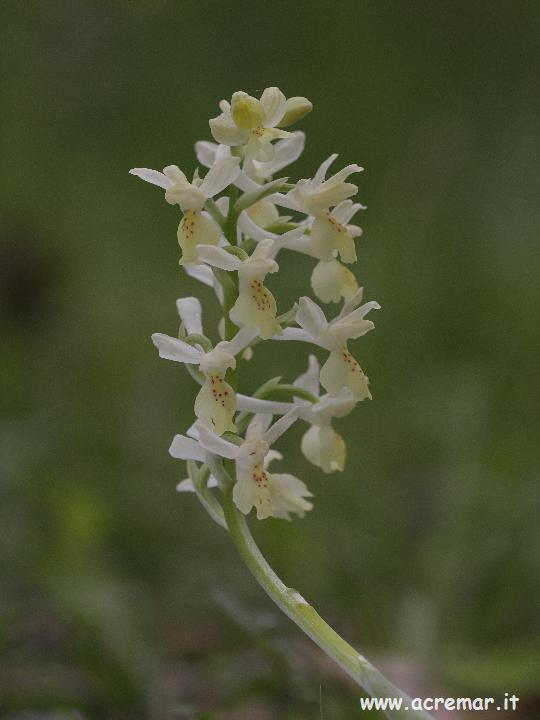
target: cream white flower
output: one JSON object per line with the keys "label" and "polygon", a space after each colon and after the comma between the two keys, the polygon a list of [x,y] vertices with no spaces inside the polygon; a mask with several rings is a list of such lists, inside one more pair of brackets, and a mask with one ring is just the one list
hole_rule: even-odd
{"label": "cream white flower", "polygon": [[[332,418],[337,417],[343,417],[351,412],[356,405],[356,398],[350,393],[346,393],[337,398],[326,395],[313,405],[307,419],[312,425],[304,435],[301,442],[301,449],[304,455],[311,463],[320,468],[326,473],[344,470],[346,459],[346,446],[344,440],[332,427]],[[307,372],[295,380],[295,384],[319,398],[320,380],[320,369],[318,361],[314,355],[309,355]]]}
{"label": "cream white flower", "polygon": [[264,90],[259,100],[242,91],[234,93],[230,104],[223,99],[220,104],[221,114],[209,122],[212,134],[217,142],[223,144],[231,146],[245,146],[245,153],[246,157],[265,162],[271,160],[273,156],[273,149],[271,143],[274,139],[291,137],[291,133],[277,128],[287,112],[287,101],[282,92],[276,87],[269,87]]}
{"label": "cream white flower", "polygon": [[329,261],[338,252],[343,262],[350,263],[357,261],[354,240],[362,231],[356,226],[348,226],[347,222],[361,206],[346,200],[358,191],[357,186],[344,180],[351,174],[360,172],[364,169],[355,164],[349,165],[328,179],[324,179],[328,169],[337,157],[335,153],[321,165],[313,178],[300,180],[288,195],[294,199],[299,210],[313,216],[314,220],[311,229],[311,243],[313,252],[319,259]]}
{"label": "cream white flower", "polygon": [[342,298],[349,299],[355,295],[358,290],[358,284],[355,277],[352,272],[336,259],[331,259],[327,261],[321,259],[313,270],[311,277],[311,286],[315,295],[323,302],[328,303],[332,302],[336,303],[341,301]]}
{"label": "cream white flower", "polygon": [[339,396],[345,388],[349,389],[357,400],[371,398],[367,379],[358,363],[348,350],[347,341],[361,337],[375,327],[372,322],[363,318],[371,309],[380,309],[379,303],[372,301],[358,307],[363,292],[359,290],[356,296],[346,303],[341,313],[332,321],[328,322],[321,308],[309,298],[305,297],[300,298],[296,319],[301,328],[286,328],[283,335],[283,340],[298,340],[313,343],[330,351],[330,355],[320,371],[320,382],[331,396]]}
{"label": "cream white flower", "polygon": [[162,172],[144,168],[133,168],[130,173],[146,181],[165,189],[165,199],[171,204],[179,204],[184,216],[178,228],[178,241],[182,251],[181,264],[198,263],[197,247],[199,244],[216,245],[221,235],[221,230],[214,220],[205,213],[201,212],[207,199],[212,198],[234,182],[240,173],[239,158],[233,157],[226,157],[217,161],[210,169],[204,179],[199,179],[197,171],[191,183],[177,166],[167,166]]}
{"label": "cream white flower", "polygon": [[335,206],[358,192],[358,186],[344,181],[351,174],[360,172],[364,169],[355,164],[348,165],[330,178],[326,179],[326,173],[333,162],[337,159],[338,155],[334,154],[322,163],[313,178],[299,180],[296,186],[289,193],[295,200],[299,208],[308,214],[316,216],[320,212]]}
{"label": "cream white flower", "polygon": [[214,428],[216,433],[221,434],[227,431],[236,431],[233,419],[236,408],[236,396],[232,387],[225,380],[226,369],[236,367],[236,357],[254,339],[255,333],[246,328],[238,332],[231,342],[221,341],[211,351],[207,352],[180,339],[171,337],[161,333],[153,333],[152,340],[162,358],[178,362],[197,365],[204,376],[205,380],[195,400],[195,413],[198,418]]}
{"label": "cream white flower", "polygon": [[308,370],[295,380],[294,384],[316,397],[318,401],[313,403],[300,397],[295,398],[294,402],[279,402],[249,397],[242,394],[237,395],[237,409],[260,415],[284,415],[296,408],[300,419],[312,426],[302,438],[301,449],[307,459],[327,473],[344,469],[346,449],[343,439],[332,427],[332,419],[347,416],[357,404],[357,399],[346,387],[339,396],[320,395],[320,384],[319,380],[320,370],[319,363],[314,355],[309,355]]}
{"label": "cream white flower", "polygon": [[361,228],[355,225],[347,224],[356,212],[365,207],[357,203],[353,203],[349,200],[344,200],[331,211],[327,210],[317,213],[311,226],[311,247],[316,257],[328,261],[338,252],[342,261],[348,264],[356,262],[357,258],[354,239],[362,234]]}
{"label": "cream white flower", "polygon": [[313,505],[306,500],[311,494],[303,482],[291,474],[270,473],[267,468],[272,459],[281,458],[279,454],[270,449],[280,436],[295,422],[298,410],[295,408],[268,428],[269,416],[255,416],[248,427],[244,442],[239,446],[217,436],[202,424],[196,423],[192,430],[198,444],[197,450],[187,442],[189,438],[176,436],[170,451],[173,456],[186,459],[186,449],[192,452],[200,452],[202,448],[221,457],[236,460],[236,482],[233,489],[233,500],[242,513],[248,514],[254,506],[259,520],[271,517],[290,519],[290,513],[295,513],[302,517]]}
{"label": "cream white flower", "polygon": [[267,274],[275,272],[279,269],[278,265],[271,257],[274,242],[271,238],[259,243],[249,257],[243,260],[219,247],[205,246],[199,249],[200,258],[208,264],[225,270],[238,272],[239,282],[239,297],[230,312],[230,318],[235,324],[245,328],[256,328],[261,338],[266,339],[276,334],[280,334],[282,330],[276,319],[277,308],[275,299],[271,292],[264,286],[264,280]]}
{"label": "cream white flower", "polygon": [[301,449],[303,454],[312,464],[320,468],[326,473],[344,470],[346,461],[346,445],[342,437],[330,426],[317,426],[313,425],[304,435],[301,442]]}

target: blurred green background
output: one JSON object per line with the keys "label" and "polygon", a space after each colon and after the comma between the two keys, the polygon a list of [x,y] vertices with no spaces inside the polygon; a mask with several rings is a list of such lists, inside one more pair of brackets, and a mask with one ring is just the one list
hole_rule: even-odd
{"label": "blurred green background", "polygon": [[[358,691],[287,621],[279,616],[236,557],[233,547],[192,498],[174,493],[185,467],[167,455],[170,438],[190,425],[195,387],[181,366],[159,361],[148,336],[178,330],[174,299],[200,290],[178,270],[177,209],[164,203],[162,193],[127,174],[133,166],[195,168],[193,141],[209,138],[207,119],[217,114],[217,102],[240,88],[257,95],[269,84],[311,99],[316,110],[300,125],[308,136],[305,154],[288,172],[293,179],[309,176],[332,151],[365,167],[358,196],[366,205],[357,271],[368,298],[381,302],[376,331],[352,346],[370,378],[374,397],[337,425],[349,443],[347,473],[325,476],[298,456],[299,427],[291,435],[286,468],[309,482],[316,508],[302,521],[251,522],[256,538],[278,572],[395,681],[415,695],[469,695],[514,692],[521,697],[519,718],[538,718],[540,702],[539,592],[540,588],[538,310],[540,300],[538,47],[540,4],[514,1],[174,2],[167,0],[3,2],[1,9],[2,131],[0,290],[2,331],[0,685],[1,718],[315,719],[359,718]],[[274,344],[265,360],[260,352],[244,373],[246,390],[280,371],[289,382],[304,368],[304,348]],[[288,254],[271,285],[282,310],[307,291],[310,264]]]}

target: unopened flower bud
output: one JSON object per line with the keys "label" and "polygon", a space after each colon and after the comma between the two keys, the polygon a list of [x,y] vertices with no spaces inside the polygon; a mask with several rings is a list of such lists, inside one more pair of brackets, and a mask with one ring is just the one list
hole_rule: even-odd
{"label": "unopened flower bud", "polygon": [[312,111],[313,107],[312,103],[304,97],[293,97],[286,100],[286,110],[284,116],[277,126],[281,128],[292,125],[304,118],[308,113]]}

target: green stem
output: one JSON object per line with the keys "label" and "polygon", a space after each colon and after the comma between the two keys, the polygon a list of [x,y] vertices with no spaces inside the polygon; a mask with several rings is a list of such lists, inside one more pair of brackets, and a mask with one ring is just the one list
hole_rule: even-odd
{"label": "green stem", "polygon": [[184,338],[183,337],[184,341],[192,345],[199,345],[203,348],[204,352],[210,352],[212,349],[212,344],[210,340],[204,335],[195,333],[191,333]]}
{"label": "green stem", "polygon": [[230,535],[240,555],[254,577],[277,606],[294,622],[365,691],[373,697],[403,699],[403,710],[386,710],[385,715],[392,720],[434,720],[431,716],[422,711],[406,711],[405,707],[411,708],[411,698],[397,688],[389,681],[370,663],[332,629],[305,600],[296,590],[287,587],[275,573],[258,548],[250,532],[244,517],[235,506],[232,495],[233,484],[229,477],[223,492],[223,509]]}
{"label": "green stem", "polygon": [[[230,320],[230,311],[235,303],[238,296],[238,276],[236,272],[227,274],[227,282],[222,284],[224,297],[224,336],[225,340],[232,340],[238,329],[234,323]],[[229,208],[227,217],[225,223],[224,234],[231,246],[236,246],[237,232],[236,228],[238,216],[234,207],[239,192],[235,186],[231,186],[229,193]],[[227,372],[227,380],[235,391],[237,389],[238,377],[238,370],[230,368]]]}
{"label": "green stem", "polygon": [[227,527],[221,506],[216,498],[209,489],[207,485],[209,474],[209,469],[205,464],[199,470],[194,461],[189,460],[187,463],[188,472],[193,484],[197,496],[199,500],[208,513],[217,524],[227,530]]}
{"label": "green stem", "polygon": [[211,199],[207,199],[205,204],[207,210],[214,220],[221,226],[222,228],[225,222],[225,218],[219,209],[215,201]]}
{"label": "green stem", "polygon": [[229,193],[229,207],[227,216],[225,220],[224,233],[226,238],[232,247],[237,244],[237,221],[239,213],[235,208],[235,204],[238,197],[238,190],[235,186],[231,186]]}

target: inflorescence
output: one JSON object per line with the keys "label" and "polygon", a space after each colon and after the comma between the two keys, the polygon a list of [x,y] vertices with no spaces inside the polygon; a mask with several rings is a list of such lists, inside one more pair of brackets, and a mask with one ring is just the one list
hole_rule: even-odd
{"label": "inflorescence", "polygon": [[[185,364],[201,386],[193,408],[197,419],[185,435],[175,435],[169,452],[173,457],[187,460],[190,477],[179,484],[178,490],[194,490],[219,520],[219,507],[211,489],[219,483],[212,472],[212,457],[234,462],[234,503],[246,515],[255,507],[258,518],[302,516],[312,508],[311,494],[303,482],[291,474],[270,472],[270,462],[284,459],[272,446],[298,419],[309,425],[300,444],[306,459],[327,473],[344,470],[346,455],[344,439],[332,428],[332,420],[350,414],[358,402],[371,397],[367,378],[348,348],[348,341],[361,337],[375,326],[365,315],[380,306],[374,301],[362,304],[362,290],[347,266],[357,261],[355,242],[362,230],[349,222],[363,206],[351,199],[359,189],[346,179],[363,169],[352,163],[326,178],[337,154],[324,161],[312,178],[290,183],[287,177],[273,180],[273,176],[298,158],[304,150],[304,132],[284,130],[311,112],[312,104],[303,97],[286,98],[277,87],[266,88],[259,100],[240,91],[220,103],[221,114],[209,122],[215,142],[199,141],[194,146],[199,164],[208,170],[202,178],[197,167],[191,182],[177,166],[167,166],[162,172],[138,167],[129,172],[165,190],[165,200],[180,207],[182,214],[177,237],[182,252],[180,264],[188,275],[213,288],[223,308],[224,321],[219,328],[222,340],[214,346],[203,331],[201,303],[191,296],[176,301],[181,322],[179,338],[157,333],[151,337],[161,357]],[[236,386],[237,363],[257,353],[260,341],[299,341],[323,348],[328,354],[321,368],[314,354],[307,357],[307,371],[287,386],[278,378],[272,378],[250,397],[241,393]],[[275,297],[265,285],[266,274],[279,272],[278,256],[289,252],[301,253],[317,261],[310,277],[313,293],[321,303],[342,303],[339,313],[329,321],[320,305],[305,295],[290,310],[279,316]]]}

